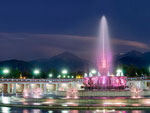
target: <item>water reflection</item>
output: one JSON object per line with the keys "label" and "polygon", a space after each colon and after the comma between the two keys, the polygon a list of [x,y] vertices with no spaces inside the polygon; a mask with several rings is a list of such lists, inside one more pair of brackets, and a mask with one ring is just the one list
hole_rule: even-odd
{"label": "water reflection", "polygon": [[24,108],[23,113],[29,113],[29,112],[26,108],[25,110]]}
{"label": "water reflection", "polygon": [[145,111],[147,110],[129,110],[119,111],[114,109],[110,110],[106,109],[89,110],[49,110],[37,109],[23,108],[8,107],[0,107],[0,113],[149,113],[149,110]]}
{"label": "water reflection", "polygon": [[1,107],[1,112],[4,113],[10,113],[10,108],[8,107]]}
{"label": "water reflection", "polygon": [[2,97],[1,99],[2,103],[7,104],[11,103],[10,102],[10,98],[8,97]]}
{"label": "water reflection", "polygon": [[42,113],[40,109],[34,109],[33,108],[32,113]]}
{"label": "water reflection", "polygon": [[[116,106],[120,107],[129,106],[135,106],[133,107],[140,106],[150,106],[150,97],[141,98],[139,99],[123,98],[115,97],[117,98],[107,98],[105,97],[98,99],[98,97],[94,99],[93,100],[96,100],[91,102],[93,103],[91,105],[90,101],[85,101],[88,100],[92,100],[92,99],[77,99],[79,100],[73,99],[65,99],[62,97],[52,99],[48,98],[44,97],[46,98],[39,99],[29,98],[30,99],[26,98],[10,96],[9,97],[7,96],[2,96],[4,97],[0,97],[0,103],[6,104],[25,105],[32,105],[37,106],[41,105],[46,106],[57,106],[55,105],[62,106],[84,106],[82,105],[87,106]],[[77,101],[80,100],[82,101]]]}
{"label": "water reflection", "polygon": [[68,113],[70,112],[66,110],[62,110],[61,113]]}
{"label": "water reflection", "polygon": [[143,110],[143,112],[140,110],[133,110],[132,113],[145,113]]}

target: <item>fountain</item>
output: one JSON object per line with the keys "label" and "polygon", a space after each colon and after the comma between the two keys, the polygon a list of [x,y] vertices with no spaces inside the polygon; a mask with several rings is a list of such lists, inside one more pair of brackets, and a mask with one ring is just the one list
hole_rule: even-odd
{"label": "fountain", "polygon": [[112,61],[112,53],[110,45],[108,29],[107,22],[105,16],[103,16],[100,22],[100,31],[98,43],[97,56],[97,67],[100,74],[97,75],[99,76],[85,77],[83,81],[84,87],[86,89],[113,89],[120,88],[124,89],[126,86],[126,77],[121,75],[111,76],[110,76],[112,72],[112,66],[113,68]]}
{"label": "fountain", "polygon": [[66,94],[66,98],[69,99],[70,98],[77,99],[78,97],[77,92],[78,94],[78,90],[75,89],[75,88],[71,88],[67,90]]}
{"label": "fountain", "polygon": [[36,88],[31,90],[32,89],[25,88],[27,89],[24,89],[23,93],[23,97],[26,98],[42,98],[42,96],[43,94],[41,89],[40,88]]}

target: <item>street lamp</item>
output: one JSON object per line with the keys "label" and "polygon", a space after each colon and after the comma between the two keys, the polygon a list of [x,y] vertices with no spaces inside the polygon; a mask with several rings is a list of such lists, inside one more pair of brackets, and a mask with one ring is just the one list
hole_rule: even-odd
{"label": "street lamp", "polygon": [[92,69],[91,72],[92,74],[96,74],[97,71],[94,69]]}
{"label": "street lamp", "polygon": [[35,76],[36,75],[40,74],[40,70],[39,69],[35,69],[33,72]]}
{"label": "street lamp", "polygon": [[10,72],[9,69],[4,69],[3,71],[3,75],[4,73],[5,75],[9,73]]}
{"label": "street lamp", "polygon": [[66,78],[66,75],[63,75],[63,78]]}
{"label": "street lamp", "polygon": [[116,73],[117,71],[117,74],[115,75],[119,76],[123,76],[123,70],[121,69],[117,69]]}
{"label": "street lamp", "polygon": [[68,72],[65,68],[63,71],[62,69],[62,74],[67,74]]}
{"label": "street lamp", "polygon": [[58,75],[57,78],[61,78],[61,75]]}
{"label": "street lamp", "polygon": [[50,72],[49,77],[52,78],[53,74],[52,76],[52,72],[51,74]]}
{"label": "street lamp", "polygon": [[84,77],[87,77],[89,75],[86,73],[84,73]]}

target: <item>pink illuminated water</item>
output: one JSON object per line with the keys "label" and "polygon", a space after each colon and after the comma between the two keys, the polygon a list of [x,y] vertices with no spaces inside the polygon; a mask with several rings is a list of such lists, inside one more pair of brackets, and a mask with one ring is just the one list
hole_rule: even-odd
{"label": "pink illuminated water", "polygon": [[99,72],[101,76],[85,77],[83,83],[85,86],[86,87],[94,89],[105,88],[105,89],[110,88],[108,89],[119,88],[125,88],[126,86],[126,77],[122,76],[108,76],[112,74],[112,66],[113,68],[112,61],[112,51],[110,45],[110,41],[108,29],[107,21],[105,16],[102,16],[100,23],[100,27],[98,39],[97,50],[97,64],[98,72]]}
{"label": "pink illuminated water", "polygon": [[138,88],[134,87],[132,87],[131,89],[130,87],[131,94],[131,98],[141,98],[141,94],[142,90]]}
{"label": "pink illuminated water", "polygon": [[112,69],[112,55],[110,47],[110,42],[108,28],[107,21],[105,17],[106,16],[103,16],[100,22],[100,29],[98,38],[98,42],[97,55],[97,64],[99,71],[102,76],[107,76],[109,72],[113,71],[112,70],[111,67]]}
{"label": "pink illuminated water", "polygon": [[36,98],[41,98],[41,97],[43,94],[42,89],[38,88],[32,89],[33,90],[26,88],[28,89],[24,89],[23,93],[23,97],[26,98],[31,98],[29,97]]}
{"label": "pink illuminated water", "polygon": [[77,99],[78,97],[77,92],[78,94],[78,90],[74,88],[69,88],[71,89],[68,89],[66,93],[66,97],[67,99],[72,98]]}

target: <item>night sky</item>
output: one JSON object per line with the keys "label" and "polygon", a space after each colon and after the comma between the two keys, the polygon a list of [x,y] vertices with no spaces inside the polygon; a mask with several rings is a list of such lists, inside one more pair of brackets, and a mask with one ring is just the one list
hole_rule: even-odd
{"label": "night sky", "polygon": [[114,49],[114,53],[121,53],[126,52],[132,50],[145,51],[149,51],[150,46],[150,0],[23,0],[0,0],[0,5],[0,60],[15,59],[25,60],[29,60],[41,58],[48,58],[52,56],[56,55],[65,51],[71,52],[83,58],[90,58],[93,53],[94,47],[97,37],[99,25],[100,18],[105,15],[107,19],[109,27],[110,35]]}

